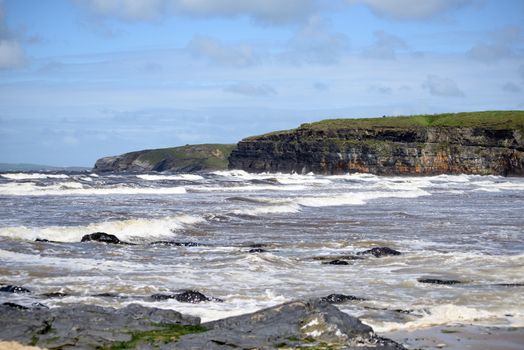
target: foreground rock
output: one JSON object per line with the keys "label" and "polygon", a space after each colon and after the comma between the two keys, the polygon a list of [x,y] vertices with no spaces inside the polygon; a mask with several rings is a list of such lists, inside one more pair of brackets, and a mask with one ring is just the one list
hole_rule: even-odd
{"label": "foreground rock", "polygon": [[200,322],[199,318],[183,315],[175,311],[149,308],[133,304],[119,310],[89,305],[77,305],[53,309],[22,309],[7,305],[0,305],[0,339],[5,340],[15,341],[25,344],[49,348],[72,349],[95,349],[132,341],[133,337],[143,336],[147,335],[152,336],[162,331],[166,332],[170,331],[174,337],[179,333],[186,333],[192,331],[204,331],[202,327],[198,326]]}
{"label": "foreground rock", "polygon": [[328,303],[316,300],[308,301],[295,301],[273,307],[250,314],[229,318],[204,324],[209,331],[202,333],[185,336],[177,344],[176,349],[230,349],[234,348],[245,349],[308,348],[315,349],[367,349],[382,350],[405,349],[402,346],[390,340],[378,337],[369,326],[362,324],[357,318],[347,315]]}
{"label": "foreground rock", "polygon": [[0,339],[49,348],[72,349],[230,349],[272,349],[281,348],[296,349],[300,348],[323,349],[399,350],[405,348],[397,343],[377,336],[369,326],[363,324],[356,318],[343,313],[329,303],[318,300],[290,302],[253,313],[202,324],[197,317],[186,316],[174,311],[149,308],[133,304],[119,310],[87,305],[77,305],[53,309],[21,309],[0,304]]}

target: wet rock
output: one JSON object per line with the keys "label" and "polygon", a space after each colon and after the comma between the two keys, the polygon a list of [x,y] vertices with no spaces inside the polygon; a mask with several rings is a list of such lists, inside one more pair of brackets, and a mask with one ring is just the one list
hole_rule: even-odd
{"label": "wet rock", "polygon": [[452,285],[464,283],[462,281],[449,279],[426,278],[420,278],[416,280],[420,283],[432,284],[445,285]]}
{"label": "wet rock", "polygon": [[97,233],[88,234],[83,236],[81,240],[81,242],[91,242],[91,241],[104,243],[109,244],[120,244],[122,243],[115,235],[109,234],[102,232],[95,232]]}
{"label": "wet rock", "polygon": [[350,295],[338,294],[331,294],[325,297],[321,297],[320,300],[323,301],[333,304],[338,304],[347,302],[352,301],[362,301],[366,300],[366,299]]}
{"label": "wet rock", "polygon": [[259,248],[255,248],[251,249],[247,252],[250,253],[264,253],[268,252],[267,250]]}
{"label": "wet rock", "polygon": [[197,291],[187,290],[180,293],[172,294],[164,294],[160,293],[151,295],[151,299],[155,301],[162,301],[170,299],[174,299],[179,302],[190,303],[197,303],[209,301],[218,302],[223,302],[223,300],[218,298],[211,297],[207,297],[207,296]]}
{"label": "wet rock", "polygon": [[[21,343],[37,345],[44,348],[76,349],[92,349],[116,347],[125,348],[124,344],[132,339],[132,334],[149,334],[157,330],[165,331],[166,327],[183,326],[196,326],[200,324],[200,318],[183,315],[175,311],[144,307],[136,304],[132,304],[120,309],[107,308],[91,305],[72,305],[65,307],[48,309],[40,308],[22,308],[5,305],[0,305],[0,339],[7,340],[15,340]],[[153,348],[159,344],[146,344],[142,349]]]}
{"label": "wet rock", "polygon": [[349,265],[349,262],[348,262],[344,260],[335,259],[337,260],[332,260],[327,262],[323,262],[323,264],[332,265]]}
{"label": "wet rock", "polygon": [[61,243],[63,242],[54,241],[46,239],[41,239],[37,238],[36,240],[35,238],[35,242],[50,243]]}
{"label": "wet rock", "polygon": [[51,293],[46,293],[42,294],[43,297],[50,298],[61,298],[65,297],[70,295],[69,294],[61,292],[49,292]]}
{"label": "wet rock", "polygon": [[23,287],[11,285],[7,285],[7,286],[0,287],[0,292],[13,293],[30,293],[32,292],[28,289]]}
{"label": "wet rock", "polygon": [[197,291],[188,290],[181,293],[177,294],[176,294],[175,298],[178,302],[193,303],[198,303],[206,301],[223,302],[223,300],[218,298],[210,297],[208,297],[201,293]]}
{"label": "wet rock", "polygon": [[151,242],[150,245],[172,246],[181,247],[181,246],[186,247],[191,247],[202,246],[202,244],[194,242],[187,242],[169,241],[153,241],[155,242]]}
{"label": "wet rock", "polygon": [[495,286],[510,287],[524,287],[524,283],[499,283],[494,285],[497,285]]}
{"label": "wet rock", "polygon": [[401,255],[401,252],[395,250],[388,247],[376,247],[360,252],[356,253],[359,255],[372,255],[378,258],[380,257],[387,256],[394,256]]}
{"label": "wet rock", "polygon": [[29,307],[22,305],[10,302],[5,302],[1,305],[8,307],[23,310],[28,310],[29,308]]}
{"label": "wet rock", "polygon": [[308,301],[295,301],[269,308],[250,314],[228,318],[203,324],[209,331],[202,333],[183,336],[176,345],[176,349],[207,349],[212,350],[237,348],[242,349],[266,349],[289,348],[335,349],[388,350],[400,350],[405,348],[391,340],[378,337],[369,326],[363,324],[356,318],[342,312],[329,303],[316,300]]}
{"label": "wet rock", "polygon": [[114,293],[101,293],[92,295],[93,297],[110,298],[126,299],[127,297],[128,296],[124,296]]}
{"label": "wet rock", "polygon": [[247,245],[247,247],[252,248],[264,248],[268,246],[267,244],[261,243],[253,243],[255,244],[251,244]]}

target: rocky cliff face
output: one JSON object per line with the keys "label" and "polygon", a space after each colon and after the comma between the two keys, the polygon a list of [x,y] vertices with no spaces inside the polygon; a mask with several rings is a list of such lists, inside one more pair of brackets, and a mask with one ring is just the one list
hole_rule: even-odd
{"label": "rocky cliff face", "polygon": [[426,126],[377,126],[324,128],[302,127],[291,131],[269,134],[242,140],[229,158],[229,169],[242,169],[249,172],[268,172],[336,174],[359,172],[387,175],[415,174],[426,175],[463,173],[468,174],[524,176],[524,134],[521,128],[505,127],[500,125],[496,127]]}
{"label": "rocky cliff face", "polygon": [[235,145],[209,144],[202,145],[189,145],[180,147],[140,151],[128,153],[121,155],[102,158],[96,161],[93,171],[98,172],[147,172],[154,171],[191,172],[209,170],[220,170],[227,169],[228,163],[227,159]]}

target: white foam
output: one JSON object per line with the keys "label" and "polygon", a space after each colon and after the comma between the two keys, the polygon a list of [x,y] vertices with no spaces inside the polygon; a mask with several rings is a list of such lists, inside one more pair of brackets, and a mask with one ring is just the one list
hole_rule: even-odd
{"label": "white foam", "polygon": [[45,178],[54,179],[64,179],[69,178],[69,176],[64,174],[52,174],[34,173],[28,174],[30,173],[9,173],[7,174],[0,174],[2,177],[13,180],[17,180],[38,179],[47,179]]}
{"label": "white foam", "polygon": [[297,203],[303,206],[314,207],[343,206],[344,205],[361,205],[365,204],[370,200],[382,198],[414,198],[432,195],[428,192],[420,189],[415,189],[410,191],[386,192],[377,191],[367,192],[346,193],[341,195],[329,196],[304,197],[296,199],[296,203]]}
{"label": "white foam", "polygon": [[157,175],[145,174],[143,175],[136,175],[136,177],[147,181],[166,181],[164,180],[171,181],[177,180],[194,181],[198,181],[204,179],[202,176],[191,174],[168,175]]}
{"label": "white foam", "polygon": [[26,240],[45,239],[62,242],[79,242],[84,235],[96,232],[104,232],[115,235],[122,240],[153,240],[157,238],[175,236],[176,232],[188,226],[204,221],[202,218],[184,214],[176,216],[157,219],[133,219],[117,221],[110,221],[99,223],[95,223],[85,226],[59,226],[39,227],[33,228],[21,226],[0,228],[0,236]]}
{"label": "white foam", "polygon": [[300,211],[300,207],[297,204],[291,203],[283,205],[265,206],[260,206],[255,208],[251,208],[234,210],[232,213],[236,215],[242,215],[255,216],[271,214],[295,213]]}
{"label": "white foam", "polygon": [[302,191],[307,188],[302,185],[280,185],[243,185],[239,186],[226,186],[215,187],[199,186],[189,186],[185,187],[190,191],[197,192],[242,192],[271,191]]}
{"label": "white foam", "polygon": [[492,322],[501,317],[492,312],[475,308],[450,304],[443,304],[428,308],[422,311],[422,317],[416,320],[404,323],[390,322],[373,322],[366,319],[367,323],[370,323],[376,332],[387,332],[401,330],[411,330],[442,325],[463,324],[480,324],[483,322]]}
{"label": "white foam", "polygon": [[167,195],[165,194],[182,194],[186,193],[185,187],[133,187],[126,185],[120,185],[109,187],[92,187],[76,182],[65,182],[46,186],[38,186],[33,183],[14,183],[0,184],[0,195],[23,196],[36,196],[59,195],[76,195],[80,196],[89,195],[113,195],[136,194]]}

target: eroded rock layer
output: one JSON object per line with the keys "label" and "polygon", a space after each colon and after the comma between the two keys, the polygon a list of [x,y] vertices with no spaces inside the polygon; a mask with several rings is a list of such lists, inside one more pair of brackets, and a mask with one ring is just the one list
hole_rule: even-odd
{"label": "eroded rock layer", "polygon": [[303,125],[297,129],[248,138],[239,142],[229,159],[229,169],[240,169],[250,172],[266,172],[340,174],[356,172],[389,175],[417,174],[424,175],[449,174],[467,174],[524,176],[524,112],[484,112],[474,114],[475,119],[470,119],[472,113],[453,115],[418,117],[381,118],[353,120],[335,120]]}

